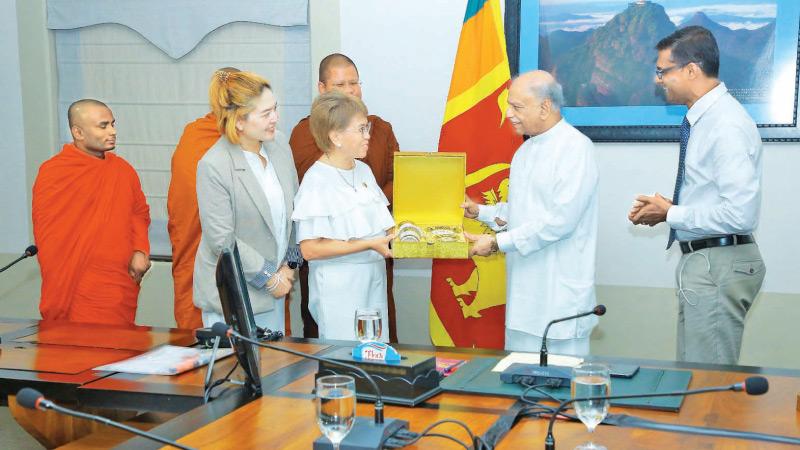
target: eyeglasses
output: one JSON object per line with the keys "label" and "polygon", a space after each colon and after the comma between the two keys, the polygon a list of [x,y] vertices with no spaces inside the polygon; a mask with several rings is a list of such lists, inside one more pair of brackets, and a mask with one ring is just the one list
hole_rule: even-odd
{"label": "eyeglasses", "polygon": [[663,76],[667,73],[673,70],[682,68],[686,66],[688,64],[678,64],[680,65],[675,65],[661,69],[656,68],[655,70],[655,74],[656,76],[659,80],[663,80]]}
{"label": "eyeglasses", "polygon": [[361,126],[354,130],[347,129],[349,130],[346,131],[351,131],[358,132],[365,138],[369,137],[371,132],[372,124],[368,122],[367,124]]}

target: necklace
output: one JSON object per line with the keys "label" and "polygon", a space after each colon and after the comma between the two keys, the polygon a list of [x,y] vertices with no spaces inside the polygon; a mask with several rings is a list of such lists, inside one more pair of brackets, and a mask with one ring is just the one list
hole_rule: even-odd
{"label": "necklace", "polygon": [[353,174],[352,175],[352,182],[348,182],[347,180],[342,173],[341,169],[337,168],[336,169],[336,170],[339,175],[344,182],[355,191],[357,191],[356,187],[355,186],[355,168],[352,169]]}
{"label": "necklace", "polygon": [[[336,170],[342,180],[350,187],[355,191],[357,191],[356,187],[355,176],[355,163],[352,169],[352,182],[348,182],[348,181],[343,174],[341,169],[333,165],[332,165]],[[329,162],[334,163],[326,153],[325,157]]]}

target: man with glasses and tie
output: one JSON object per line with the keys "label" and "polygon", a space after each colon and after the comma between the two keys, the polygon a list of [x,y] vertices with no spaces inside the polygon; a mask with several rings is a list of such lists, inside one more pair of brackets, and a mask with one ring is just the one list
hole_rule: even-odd
{"label": "man with glasses and tie", "polygon": [[[399,145],[389,122],[376,115],[369,115],[370,135],[367,156],[361,160],[371,168],[378,185],[391,204],[393,189],[393,153],[399,150]],[[361,83],[356,65],[349,57],[338,52],[324,57],[320,63],[318,89],[320,94],[337,91],[349,94],[359,98],[362,97]],[[309,116],[299,122],[292,131],[289,141],[299,178],[301,182],[307,170],[324,155],[322,150],[317,147],[310,129]],[[308,266],[304,264],[300,271],[301,297],[301,314],[304,326],[304,337],[318,337],[318,329],[308,309]],[[397,342],[394,299],[392,291],[393,281],[393,259],[386,259],[387,272],[388,322],[391,342]]]}
{"label": "man with glasses and tie", "polygon": [[709,30],[697,25],[678,30],[658,43],[655,83],[662,88],[669,103],[686,105],[688,110],[680,128],[680,147],[678,169],[672,201],[659,194],[637,197],[628,217],[632,224],[653,226],[666,221],[670,228],[667,250],[677,239],[682,255],[676,271],[679,308],[677,336],[677,360],[684,361],[729,364],[738,363],[745,318],[761,287],[766,269],[752,233],[757,226],[761,200],[761,141],[755,122],[719,79],[719,50],[715,39]]}

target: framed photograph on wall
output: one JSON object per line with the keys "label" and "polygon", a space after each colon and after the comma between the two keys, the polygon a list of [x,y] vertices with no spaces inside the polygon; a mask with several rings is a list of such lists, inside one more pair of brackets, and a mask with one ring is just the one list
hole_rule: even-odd
{"label": "framed photograph on wall", "polygon": [[713,32],[720,49],[720,78],[733,96],[742,103],[756,122],[764,141],[800,141],[800,129],[797,122],[798,102],[798,37],[800,33],[800,0],[508,0],[506,21],[513,33],[510,38],[518,37],[518,72],[540,69],[553,73],[564,88],[565,102],[563,113],[566,119],[595,141],[630,142],[678,141],[678,126],[686,112],[686,106],[666,104],[662,89],[654,83],[657,42],[679,28],[691,25],[701,25]]}

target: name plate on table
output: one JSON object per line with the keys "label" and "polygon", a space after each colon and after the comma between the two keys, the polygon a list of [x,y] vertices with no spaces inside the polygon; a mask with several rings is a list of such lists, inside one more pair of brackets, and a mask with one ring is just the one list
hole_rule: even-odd
{"label": "name plate on table", "polygon": [[365,360],[378,361],[397,362],[401,361],[401,355],[392,347],[385,343],[374,341],[368,341],[370,342],[365,342],[353,348],[352,353],[353,360]]}
{"label": "name plate on table", "polygon": [[[413,406],[427,399],[440,392],[439,382],[442,378],[436,367],[436,359],[433,355],[408,352],[397,361],[364,359],[353,357],[353,348],[340,348],[323,356],[327,358],[357,366],[371,375],[380,389],[385,403]],[[355,379],[357,398],[361,400],[375,401],[374,390],[371,384],[363,376],[349,369],[326,362],[320,361],[316,378],[334,374],[351,376]]]}

